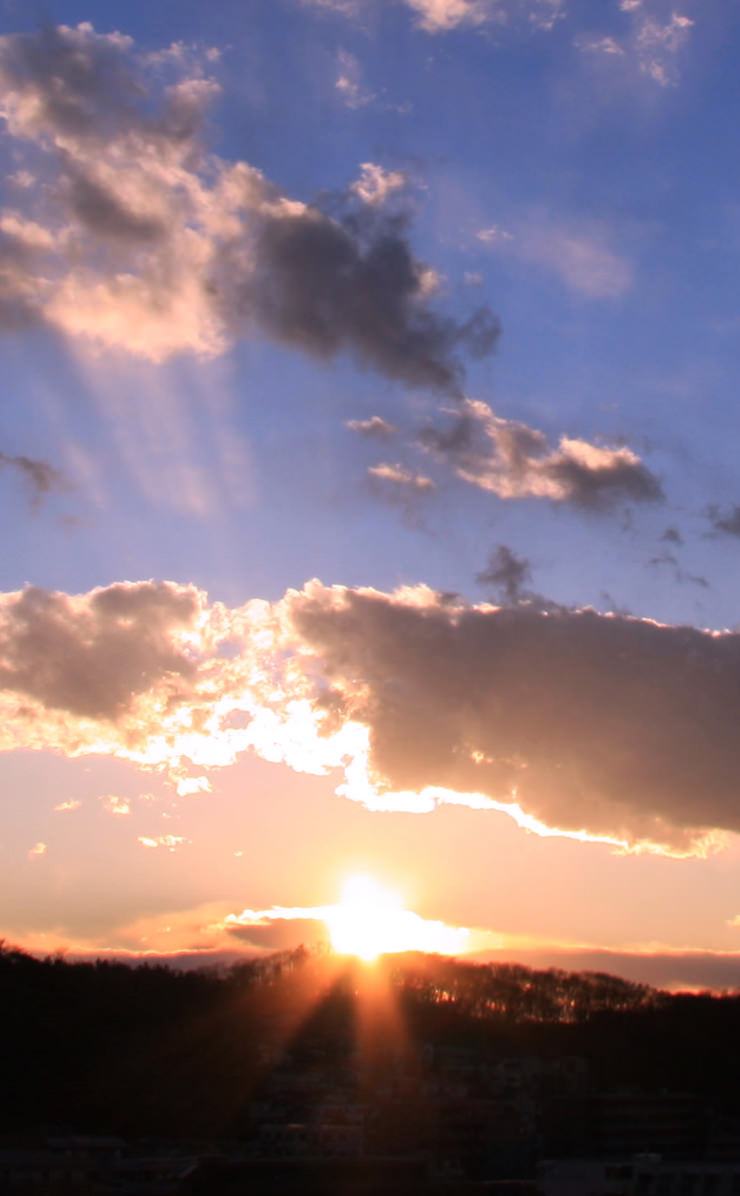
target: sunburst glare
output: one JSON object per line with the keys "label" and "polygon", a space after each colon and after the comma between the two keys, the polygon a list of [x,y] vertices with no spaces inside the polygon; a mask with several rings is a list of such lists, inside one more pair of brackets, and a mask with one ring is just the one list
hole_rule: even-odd
{"label": "sunburst glare", "polygon": [[469,933],[466,929],[449,926],[441,922],[427,920],[412,911],[404,909],[400,895],[385,889],[370,877],[356,876],[349,879],[344,886],[341,901],[326,912],[325,919],[334,951],[340,954],[351,954],[370,962],[380,955],[416,950],[453,954],[463,950]]}

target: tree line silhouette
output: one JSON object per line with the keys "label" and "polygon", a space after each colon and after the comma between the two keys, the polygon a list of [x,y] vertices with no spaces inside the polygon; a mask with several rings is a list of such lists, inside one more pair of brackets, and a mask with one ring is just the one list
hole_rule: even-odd
{"label": "tree line silhouette", "polygon": [[[115,961],[69,962],[57,955],[41,960],[12,947],[0,947],[0,1056],[5,1083],[0,1086],[0,1122],[10,1130],[56,1129],[137,1136],[224,1138],[248,1133],[251,1106],[275,1068],[320,1074],[346,1086],[352,1082],[351,1060],[357,1048],[367,971],[362,964],[304,948],[246,960],[230,967],[183,971],[161,963],[130,965]],[[602,1090],[624,1086],[695,1093],[714,1107],[735,1114],[740,1107],[736,1078],[740,1067],[740,994],[670,994],[606,974],[537,970],[514,964],[473,964],[450,958],[413,953],[383,958],[378,964],[406,1042],[441,1056],[445,1047],[465,1047],[481,1059],[578,1056],[587,1060],[592,1087]]]}

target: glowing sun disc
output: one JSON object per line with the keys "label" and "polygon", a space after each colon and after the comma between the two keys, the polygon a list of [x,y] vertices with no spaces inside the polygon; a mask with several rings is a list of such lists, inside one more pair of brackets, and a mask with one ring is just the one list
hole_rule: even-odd
{"label": "glowing sun disc", "polygon": [[333,950],[339,954],[354,955],[367,961],[375,960],[378,955],[417,950],[454,954],[465,947],[468,931],[461,928],[450,927],[440,922],[425,920],[417,914],[403,908],[400,896],[394,892],[386,890],[369,877],[356,876],[346,882],[340,903],[326,911],[325,917]]}

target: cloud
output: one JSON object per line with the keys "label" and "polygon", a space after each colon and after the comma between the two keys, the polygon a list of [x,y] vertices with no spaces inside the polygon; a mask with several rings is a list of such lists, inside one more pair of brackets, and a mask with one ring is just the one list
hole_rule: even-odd
{"label": "cloud", "polygon": [[[69,755],[108,753],[180,777],[189,770],[229,766],[246,750],[302,772],[344,771],[338,792],[375,810],[430,812],[439,804],[462,804],[478,811],[505,812],[530,831],[682,853],[706,853],[722,843],[722,833],[740,831],[736,781],[740,764],[736,716],[740,695],[740,633],[703,631],[590,610],[541,610],[529,604],[501,607],[454,602],[423,586],[388,593],[312,583],[272,604],[258,600],[230,610],[188,586],[148,582],[116,585],[74,596],[42,591],[1,596],[0,748],[57,750]],[[140,838],[142,846],[175,848],[181,839],[153,835]]]}
{"label": "cloud", "polygon": [[699,828],[736,829],[740,823],[734,780],[738,758],[733,714],[740,691],[740,636],[667,627],[645,620],[599,615],[593,611],[541,613],[527,609],[450,608],[423,589],[393,596],[367,591],[327,590],[317,585],[290,599],[291,619],[305,650],[310,644],[334,693],[323,698],[329,711],[337,709],[370,729],[369,770],[392,794],[423,794],[427,786],[459,794],[480,794],[494,801],[515,800],[523,810],[546,825],[636,842],[642,839],[686,847],[700,839]]}
{"label": "cloud", "polygon": [[475,235],[482,243],[554,273],[572,290],[593,299],[618,298],[632,287],[634,279],[634,270],[631,262],[614,251],[610,244],[612,237],[610,230],[598,221],[583,221],[576,225],[553,217],[543,210],[537,210],[508,229],[496,224],[483,228]]}
{"label": "cloud", "polygon": [[554,502],[567,502],[590,511],[608,510],[620,501],[656,501],[662,497],[661,485],[638,457],[626,447],[610,448],[599,447],[581,439],[561,437],[557,449],[551,448],[544,433],[525,424],[496,416],[489,406],[480,400],[466,399],[455,410],[452,424],[445,431],[433,426],[422,428],[420,444],[450,466],[460,479],[507,499],[530,497],[547,498]]}
{"label": "cloud", "polygon": [[669,21],[664,22],[652,16],[640,0],[621,0],[619,10],[629,15],[632,27],[631,32],[620,39],[607,35],[583,33],[575,38],[575,46],[586,54],[600,54],[627,60],[637,71],[662,87],[674,86],[678,81],[677,56],[685,46],[694,21],[688,17],[672,11]]}
{"label": "cloud", "polygon": [[550,30],[565,13],[565,0],[531,0],[524,4],[512,4],[510,0],[405,0],[407,7],[416,14],[419,28],[430,34],[438,34],[462,27],[480,27],[490,23],[504,25],[517,18],[523,18],[536,30]]}
{"label": "cloud", "polygon": [[499,3],[491,3],[486,0],[406,0],[407,6],[418,15],[418,23],[420,28],[429,33],[445,32],[463,25],[478,26],[491,19],[504,20],[503,12]]}
{"label": "cloud", "polygon": [[15,695],[22,711],[25,702],[90,720],[116,720],[138,694],[148,693],[154,685],[162,685],[174,702],[186,690],[195,668],[177,634],[192,625],[197,612],[196,594],[165,583],[146,582],[135,584],[121,583],[92,593],[81,599],[30,586],[22,591],[4,595],[0,604],[0,687]]}
{"label": "cloud", "polygon": [[137,836],[137,842],[144,848],[151,849],[164,848],[171,852],[176,850],[188,843],[188,840],[180,836],[170,835],[162,835],[158,836]]}
{"label": "cloud", "polygon": [[500,226],[494,225],[478,230],[476,238],[485,244],[493,244],[511,242],[514,238],[514,234]]}
{"label": "cloud", "polygon": [[677,83],[677,70],[674,57],[685,45],[694,21],[686,16],[673,12],[668,23],[663,24],[648,17],[643,18],[638,24],[635,36],[635,41],[640,70],[661,86],[665,87]]}
{"label": "cloud", "polygon": [[620,56],[624,55],[624,49],[612,36],[584,35],[576,39],[576,44],[578,48],[586,52]]}
{"label": "cloud", "polygon": [[299,0],[303,7],[312,8],[334,12],[349,17],[358,17],[362,10],[363,4],[363,0]]}
{"label": "cloud", "polygon": [[[431,310],[433,270],[413,257],[402,213],[380,213],[381,199],[397,186],[394,174],[368,163],[356,189],[322,207],[289,198],[247,162],[229,162],[206,152],[203,143],[204,118],[219,86],[206,74],[214,57],[174,50],[154,56],[138,53],[131,39],[119,33],[101,34],[85,23],[0,38],[0,107],[16,154],[29,147],[44,185],[19,189],[26,211],[0,211],[0,323],[13,329],[37,320],[102,348],[122,350],[159,362],[175,353],[220,354],[234,338],[258,331],[280,343],[326,359],[345,352],[387,376],[409,384],[458,390],[464,372],[460,354],[483,355],[495,347],[499,324],[484,306],[462,321]],[[359,84],[352,79],[350,55],[344,61],[343,90],[352,103],[364,102]]]}
{"label": "cloud", "polygon": [[716,505],[711,505],[707,511],[712,527],[715,532],[735,537],[740,537],[740,505],[734,505],[728,511],[722,512]]}
{"label": "cloud", "polygon": [[433,480],[410,469],[400,464],[382,464],[368,468],[368,474],[372,479],[382,482],[386,482],[402,488],[407,488],[418,493],[429,493],[436,488]]}
{"label": "cloud", "polygon": [[53,807],[53,811],[61,813],[69,812],[73,812],[82,807],[82,801],[78,800],[66,800],[59,803]]}
{"label": "cloud", "polygon": [[39,841],[28,852],[28,858],[31,859],[42,857],[48,853],[48,846],[46,843]]}
{"label": "cloud", "polygon": [[32,505],[37,506],[50,492],[63,492],[69,489],[70,485],[64,474],[48,462],[23,455],[10,455],[0,451],[0,470],[7,468],[15,471],[21,476],[29,491]]}
{"label": "cloud", "polygon": [[673,526],[670,526],[666,528],[661,537],[662,541],[679,545],[683,544],[683,538],[678,529]]}
{"label": "cloud", "polygon": [[531,580],[531,565],[526,559],[518,557],[508,546],[501,544],[490,554],[488,566],[476,575],[477,584],[493,587],[494,591],[500,593],[509,605],[514,605],[526,595],[525,584]]}
{"label": "cloud", "polygon": [[[458,392],[464,373],[458,352],[462,350],[476,357],[491,353],[498,339],[499,325],[488,309],[482,306],[463,322],[434,313],[429,307],[429,271],[413,258],[403,234],[403,219],[383,216],[366,207],[342,223],[309,208],[265,220],[255,246],[256,266],[252,277],[239,286],[236,296],[225,293],[226,308],[251,315],[273,340],[296,346],[319,357],[331,357],[346,349],[363,364],[371,366],[388,376],[408,384]],[[227,265],[227,273],[232,280],[236,272]]]}
{"label": "cloud", "polygon": [[[426,33],[434,35],[449,32],[461,28],[480,29],[488,24],[505,25],[523,20],[531,29],[549,31],[565,14],[565,0],[395,0],[404,5],[414,15],[416,28]],[[384,0],[298,0],[303,7],[337,14],[357,20],[367,13],[375,11]]]}
{"label": "cloud", "polygon": [[[357,933],[358,910],[346,901],[339,904],[311,907],[274,907],[263,910],[244,909],[239,915],[229,914],[224,920],[224,928],[235,937],[271,947],[294,945],[299,935],[304,940],[326,940],[330,933],[336,950],[352,952],[358,946]],[[413,911],[390,905],[389,909],[378,903],[372,910],[373,927],[372,936],[382,954],[409,951],[430,951],[436,953],[455,954],[468,948],[469,930],[422,917]],[[368,917],[361,905],[359,911],[360,920]]]}
{"label": "cloud", "polygon": [[[674,554],[667,551],[665,551],[653,557],[648,562],[648,566],[652,567],[667,566],[672,567],[674,580],[679,584],[691,583],[705,589],[709,588],[709,583],[703,576],[691,574],[680,567],[678,560]],[[665,535],[660,539],[666,539]]]}
{"label": "cloud", "polygon": [[341,48],[337,54],[337,63],[338,73],[335,82],[335,89],[339,94],[345,106],[351,109],[356,109],[364,107],[376,98],[376,94],[365,89],[362,83],[362,69],[356,56]]}
{"label": "cloud", "polygon": [[119,796],[113,795],[108,795],[100,799],[104,809],[113,816],[128,816],[131,812],[131,806],[128,800]]}
{"label": "cloud", "polygon": [[365,437],[386,440],[391,438],[397,430],[395,426],[378,415],[374,415],[364,420],[347,420],[345,426],[349,429],[357,432]]}
{"label": "cloud", "polygon": [[379,206],[386,202],[389,196],[405,187],[407,183],[407,177],[400,171],[387,171],[382,167],[371,162],[361,163],[361,177],[352,184],[349,190],[360,197],[364,202],[373,206]]}

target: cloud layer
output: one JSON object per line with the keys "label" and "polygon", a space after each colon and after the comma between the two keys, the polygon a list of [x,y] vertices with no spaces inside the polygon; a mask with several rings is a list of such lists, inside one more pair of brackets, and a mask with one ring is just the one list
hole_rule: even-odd
{"label": "cloud layer", "polygon": [[168,770],[181,779],[195,769],[229,765],[246,749],[308,773],[344,768],[343,795],[376,809],[429,811],[442,801],[507,812],[532,830],[603,838],[622,845],[651,844],[678,852],[705,850],[718,839],[708,832],[740,830],[737,778],[740,760],[735,714],[740,700],[740,634],[708,632],[588,611],[455,604],[422,586],[390,594],[310,583],[273,604],[256,601],[234,610],[213,603],[192,587],[147,582],[123,583],[76,596],[31,589],[2,596],[0,603],[1,748],[51,748],[71,754],[107,752]]}

